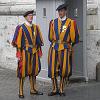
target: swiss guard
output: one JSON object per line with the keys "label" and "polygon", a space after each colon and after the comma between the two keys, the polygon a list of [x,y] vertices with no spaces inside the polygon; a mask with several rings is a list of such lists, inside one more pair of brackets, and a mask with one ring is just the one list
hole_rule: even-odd
{"label": "swiss guard", "polygon": [[38,91],[37,92],[36,85],[36,77],[39,73],[41,69],[41,64],[40,59],[42,55],[42,51],[41,46],[43,46],[43,41],[42,34],[38,25],[32,24],[34,10],[26,12],[24,15],[23,15],[26,21],[26,22],[21,25],[18,25],[16,28],[16,29],[12,43],[13,46],[17,48],[16,56],[18,59],[17,76],[19,79],[19,98],[24,98],[23,88],[24,82],[25,77],[29,76],[30,86],[30,94],[37,95],[43,95],[43,93]]}
{"label": "swiss guard", "polygon": [[[65,93],[63,87],[64,89],[64,80],[65,78],[69,78],[71,76],[72,72],[72,49],[75,44],[79,43],[79,33],[76,23],[76,21],[71,19],[66,16],[67,14],[67,8],[65,4],[61,4],[63,5],[58,6],[57,10],[59,15],[59,17],[55,19],[50,21],[49,28],[49,34],[48,36],[49,40],[51,43],[49,50],[48,57],[48,77],[52,79],[52,81],[53,87],[52,92],[49,93],[48,96],[52,96],[56,95],[65,96]],[[59,87],[58,89],[57,79],[59,75],[60,77],[60,82]]]}

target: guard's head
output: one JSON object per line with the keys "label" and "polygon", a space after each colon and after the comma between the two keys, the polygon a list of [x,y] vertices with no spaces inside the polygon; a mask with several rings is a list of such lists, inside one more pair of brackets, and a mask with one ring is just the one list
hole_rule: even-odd
{"label": "guard's head", "polygon": [[67,5],[63,4],[61,6],[60,4],[56,10],[58,11],[58,13],[60,18],[64,18],[62,17],[66,16],[67,12]]}
{"label": "guard's head", "polygon": [[32,11],[28,11],[23,14],[25,15],[23,15],[26,20],[30,23],[32,23],[34,10],[30,10]]}

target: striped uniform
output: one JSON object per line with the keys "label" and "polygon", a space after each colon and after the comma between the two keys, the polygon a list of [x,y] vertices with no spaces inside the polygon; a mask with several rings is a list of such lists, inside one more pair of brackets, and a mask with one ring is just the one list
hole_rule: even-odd
{"label": "striped uniform", "polygon": [[27,24],[21,24],[23,25],[18,25],[16,28],[16,29],[13,40],[12,42],[13,46],[17,48],[17,51],[20,50],[22,58],[22,61],[18,61],[17,76],[17,77],[21,78],[25,78],[25,77],[30,75],[37,76],[41,69],[41,66],[39,54],[39,50],[41,50],[41,47],[43,44],[42,34],[41,34],[39,26],[33,24],[32,27],[25,25]]}
{"label": "striped uniform", "polygon": [[49,40],[51,43],[49,50],[48,57],[48,77],[51,78],[52,78],[56,77],[60,75],[62,77],[67,77],[71,75],[72,73],[72,52],[71,54],[72,47],[75,44],[79,42],[79,32],[77,28],[76,23],[75,21],[69,18],[66,18],[66,20],[62,21],[58,18],[57,19],[50,21],[49,30],[49,34],[48,36]]}

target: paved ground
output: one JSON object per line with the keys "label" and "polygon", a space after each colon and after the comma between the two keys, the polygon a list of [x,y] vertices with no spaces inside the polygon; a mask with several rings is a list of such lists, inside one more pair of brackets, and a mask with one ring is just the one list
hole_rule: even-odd
{"label": "paved ground", "polygon": [[[30,95],[29,84],[28,79],[26,79],[24,86],[25,86],[24,88],[24,92],[25,96],[24,100],[52,100],[50,99],[55,100],[100,100],[100,83],[95,82],[83,83],[85,82],[81,83],[75,83],[71,84],[65,89],[66,95],[65,97],[56,96],[52,97],[48,97],[47,95],[48,91],[49,93],[51,89],[51,84],[49,83],[38,82],[38,88],[45,93],[44,94],[43,96],[34,96]],[[5,69],[0,67],[0,100],[21,100],[18,97],[18,79],[16,77],[15,71],[9,69]]]}

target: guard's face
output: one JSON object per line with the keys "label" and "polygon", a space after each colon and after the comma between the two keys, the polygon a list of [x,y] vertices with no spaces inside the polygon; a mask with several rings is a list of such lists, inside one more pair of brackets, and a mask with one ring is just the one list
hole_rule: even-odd
{"label": "guard's face", "polygon": [[29,14],[26,16],[26,20],[31,23],[32,23],[33,19],[33,14]]}
{"label": "guard's face", "polygon": [[58,11],[59,17],[62,18],[65,16],[66,16],[67,12],[65,9],[62,9]]}

